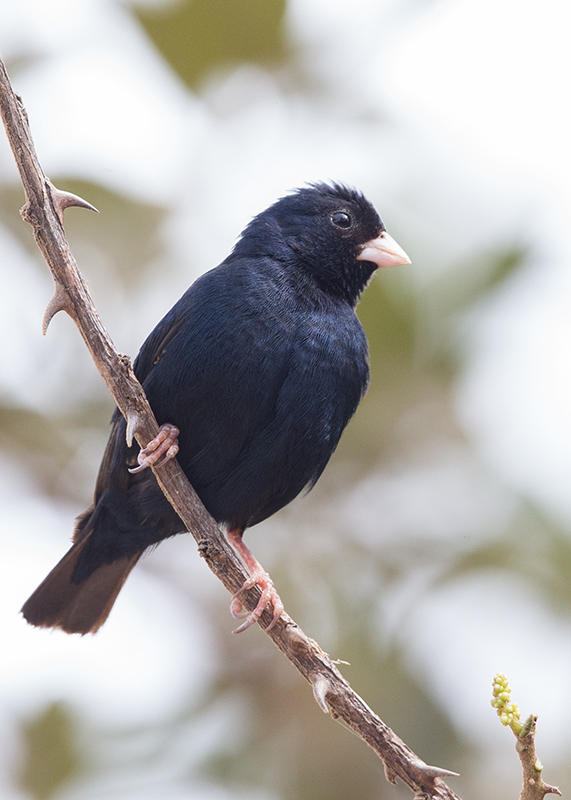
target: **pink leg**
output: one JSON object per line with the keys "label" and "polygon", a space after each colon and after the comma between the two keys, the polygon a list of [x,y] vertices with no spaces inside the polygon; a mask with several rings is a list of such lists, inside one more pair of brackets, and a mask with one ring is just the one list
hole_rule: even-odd
{"label": "pink leg", "polygon": [[153,465],[156,467],[161,466],[176,456],[179,450],[178,441],[179,429],[173,425],[168,423],[160,426],[158,434],[149,442],[145,448],[140,450],[137,458],[139,466],[129,469],[129,473],[138,473]]}
{"label": "pink leg", "polygon": [[[241,633],[260,619],[268,603],[272,604],[274,612],[273,618],[266,630],[270,630],[277,622],[284,610],[283,604],[277,592],[269,575],[263,568],[242,540],[243,529],[235,529],[227,532],[227,538],[229,542],[240,557],[249,572],[250,576],[233,596],[230,607],[231,614],[237,618],[245,617],[244,621],[233,633]],[[252,612],[246,613],[241,602],[238,598],[240,594],[254,586],[256,585],[262,590],[260,600]]]}

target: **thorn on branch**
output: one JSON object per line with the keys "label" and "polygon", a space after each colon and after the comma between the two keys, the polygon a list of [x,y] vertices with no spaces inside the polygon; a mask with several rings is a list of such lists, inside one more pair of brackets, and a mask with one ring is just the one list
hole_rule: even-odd
{"label": "thorn on branch", "polygon": [[545,794],[554,794],[559,796],[563,796],[559,788],[555,786],[547,785],[549,784],[544,784],[543,789]]}
{"label": "thorn on branch", "polygon": [[392,784],[396,784],[397,780],[397,774],[393,767],[388,764],[387,762],[383,762],[385,778],[387,782]]}
{"label": "thorn on branch", "polygon": [[76,206],[90,210],[96,213],[99,213],[98,209],[88,202],[79,196],[74,194],[57,188],[47,179],[48,191],[52,201],[54,209],[63,228],[63,214],[65,209],[72,206]]}
{"label": "thorn on branch", "polygon": [[140,415],[135,410],[129,410],[126,420],[126,439],[127,447],[131,448],[133,444],[134,437],[140,425],[141,421]]}
{"label": "thorn on branch", "polygon": [[457,777],[460,773],[443,768],[427,764],[418,759],[411,765],[416,782],[423,789],[430,788],[434,788],[436,779],[440,778],[453,776]]}
{"label": "thorn on branch", "polygon": [[329,713],[329,708],[327,704],[326,697],[331,689],[330,681],[322,674],[318,674],[312,680],[312,685],[314,697],[317,703],[323,712],[327,714]]}
{"label": "thorn on branch", "polygon": [[30,213],[31,209],[29,201],[27,201],[20,209],[20,214],[24,222],[29,224],[33,224]]}
{"label": "thorn on branch", "polygon": [[23,117],[26,125],[29,127],[28,115],[23,103],[21,96],[19,94],[15,94],[16,102]]}
{"label": "thorn on branch", "polygon": [[72,307],[65,289],[59,282],[55,282],[55,286],[54,293],[47,306],[42,321],[42,334],[46,335],[49,325],[55,314],[61,311],[65,311],[72,316]]}

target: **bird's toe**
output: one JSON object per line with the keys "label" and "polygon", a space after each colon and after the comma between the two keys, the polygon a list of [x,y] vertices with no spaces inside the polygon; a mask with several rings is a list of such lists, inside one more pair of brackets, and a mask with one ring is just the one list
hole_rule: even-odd
{"label": "bird's toe", "polygon": [[[245,581],[243,585],[233,596],[230,606],[231,614],[236,618],[240,618],[245,617],[243,622],[232,632],[236,633],[240,633],[244,631],[259,620],[268,604],[271,604],[274,612],[272,620],[266,630],[272,629],[281,616],[284,610],[283,604],[276,590],[270,577],[266,571],[251,576]],[[256,585],[261,589],[261,596],[255,608],[247,614],[239,597],[241,593]]]}
{"label": "bird's toe", "polygon": [[179,428],[169,423],[161,425],[161,426],[156,436],[148,443],[146,447],[140,450],[137,458],[138,466],[128,470],[132,474],[140,472],[149,467],[153,466],[158,467],[163,465],[176,456],[179,450],[178,440]]}

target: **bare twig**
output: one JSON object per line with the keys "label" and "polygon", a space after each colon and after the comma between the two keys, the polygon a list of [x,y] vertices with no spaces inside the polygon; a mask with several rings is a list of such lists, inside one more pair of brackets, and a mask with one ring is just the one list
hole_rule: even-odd
{"label": "bare twig", "polygon": [[523,785],[519,800],[542,800],[548,794],[562,795],[557,787],[544,783],[542,775],[543,767],[536,754],[535,745],[535,736],[537,717],[531,714],[523,724],[520,720],[519,710],[517,705],[511,701],[511,691],[506,676],[501,673],[494,675],[492,705],[496,710],[502,724],[510,728],[516,737],[516,749],[522,765],[523,775]]}
{"label": "bare twig", "polygon": [[542,776],[543,767],[536,754],[535,745],[536,716],[530,716],[526,722],[522,731],[517,737],[516,749],[521,760],[523,775],[523,785],[519,800],[543,800],[544,796],[548,794],[562,795],[559,788],[545,783]]}
{"label": "bare twig", "polygon": [[[69,247],[62,225],[63,209],[70,205],[90,206],[85,201],[56,189],[45,176],[38,161],[21,99],[13,93],[4,65],[0,60],[0,107],[6,130],[22,180],[26,197],[21,216],[32,226],[36,241],[53,275],[56,289],[44,316],[44,333],[54,313],[64,309],[76,323],[97,367],[127,422],[128,438],[135,437],[142,447],[158,432],[158,425],[142,389],[135,377],[128,357],[118,354],[98,315]],[[461,800],[441,779],[457,773],[427,765],[376,715],[352,689],[327,654],[285,613],[267,635],[313,687],[315,698],[322,710],[343,722],[376,752],[384,763],[386,778],[393,783],[398,777],[413,790],[416,796]],[[206,511],[177,462],[172,460],[154,472],[158,483],[187,529],[197,542],[199,551],[213,572],[230,592],[237,592],[248,576],[215,522]],[[251,611],[259,599],[259,588],[253,587],[244,598],[244,605]],[[262,627],[271,621],[271,611],[266,611],[261,619]]]}

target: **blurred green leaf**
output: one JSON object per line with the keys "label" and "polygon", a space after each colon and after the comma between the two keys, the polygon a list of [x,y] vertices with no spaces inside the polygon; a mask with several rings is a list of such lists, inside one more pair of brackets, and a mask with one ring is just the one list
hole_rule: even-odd
{"label": "blurred green leaf", "polygon": [[394,270],[375,276],[373,283],[363,295],[358,307],[358,315],[366,331],[369,342],[372,369],[376,370],[378,375],[382,368],[393,372],[397,363],[401,369],[408,370],[415,350],[416,323],[417,319],[415,307],[416,300],[409,276]]}
{"label": "blurred green leaf", "polygon": [[[162,207],[138,202],[131,197],[117,193],[102,185],[58,175],[52,177],[54,183],[59,187],[85,198],[101,212],[101,218],[86,210],[72,209],[66,211],[65,227],[74,254],[82,272],[89,265],[95,265],[99,273],[105,272],[105,265],[111,265],[112,269],[109,275],[109,282],[114,286],[121,280],[127,287],[140,279],[146,268],[156,263],[165,247],[161,240],[161,226],[167,212]],[[45,269],[29,226],[24,224],[18,212],[24,201],[21,185],[2,186],[0,194],[0,217],[2,222],[33,257],[44,271]]]}
{"label": "blurred green leaf", "polygon": [[[76,459],[77,452],[84,442],[86,431],[99,434],[103,445],[112,406],[109,402],[97,403],[93,401],[80,405],[74,413],[58,416],[42,414],[31,409],[0,402],[0,448],[13,463],[20,462],[37,483],[37,488],[47,495],[83,503],[91,493],[91,482],[90,467],[94,470],[99,452],[94,454],[93,463],[85,466],[85,474]],[[90,481],[88,485],[84,485],[84,478]]]}
{"label": "blurred green leaf", "polygon": [[196,88],[210,71],[241,62],[252,62],[266,64],[278,64],[285,58],[287,51],[284,32],[284,18],[287,0],[185,0],[160,8],[136,8],[135,13],[149,36],[171,66],[191,88]]}
{"label": "blurred green leaf", "polygon": [[66,231],[71,242],[74,254],[81,268],[89,265],[101,271],[102,265],[111,264],[109,282],[114,288],[120,280],[126,287],[139,283],[146,270],[154,267],[164,250],[164,244],[161,240],[161,227],[167,212],[162,206],[138,202],[132,197],[118,193],[102,185],[57,175],[54,180],[57,186],[85,198],[99,210],[101,217],[87,211],[72,209],[66,212]]}
{"label": "blurred green leaf", "polygon": [[80,751],[77,745],[74,719],[68,710],[60,703],[50,703],[37,716],[22,725],[22,730],[24,749],[24,758],[19,777],[21,787],[33,798],[44,800],[54,796],[65,782],[78,772],[81,766]]}
{"label": "blurred green leaf", "polygon": [[479,253],[474,257],[459,265],[453,272],[447,273],[444,277],[432,291],[432,296],[437,299],[440,310],[445,313],[456,313],[464,310],[482,299],[511,277],[523,265],[527,251],[525,243],[517,243],[487,252]]}
{"label": "blurred green leaf", "polygon": [[490,290],[505,280],[515,272],[522,264],[526,255],[527,249],[522,245],[518,246],[513,246],[497,253],[491,262],[491,267],[487,277],[486,289]]}
{"label": "blurred green leaf", "polygon": [[521,577],[532,592],[539,592],[547,603],[560,612],[570,613],[571,607],[571,585],[569,581],[571,570],[571,540],[569,532],[543,513],[541,509],[523,499],[510,521],[509,529],[505,533],[498,532],[499,538],[491,541],[487,539],[479,546],[455,559],[439,577],[437,583],[453,581],[479,572],[504,571],[508,575]]}
{"label": "blurred green leaf", "polygon": [[455,415],[450,402],[449,391],[457,366],[448,342],[440,348],[429,341],[435,328],[425,329],[424,312],[410,276],[406,269],[385,270],[376,277],[364,295],[358,307],[358,315],[366,332],[369,342],[371,379],[369,389],[339,446],[339,454],[353,455],[366,470],[382,455],[385,460],[390,459],[391,451],[403,451],[402,436],[409,436],[399,424],[405,415],[409,419],[427,420],[423,426],[420,421],[415,429],[421,428],[418,444],[439,430],[444,434],[456,433]]}

